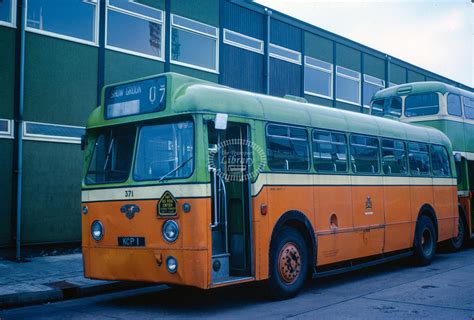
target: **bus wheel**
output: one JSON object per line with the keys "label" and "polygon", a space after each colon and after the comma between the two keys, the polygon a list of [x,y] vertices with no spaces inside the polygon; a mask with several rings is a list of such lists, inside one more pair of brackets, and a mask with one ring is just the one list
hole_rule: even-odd
{"label": "bus wheel", "polygon": [[268,287],[271,298],[279,300],[286,299],[293,297],[300,291],[304,284],[308,270],[308,250],[302,236],[297,230],[284,226],[278,234],[276,238],[272,243],[270,254],[270,277],[268,281]]}
{"label": "bus wheel", "polygon": [[449,239],[446,243],[446,247],[449,251],[454,252],[458,251],[463,247],[465,238],[465,230],[466,232],[465,225],[466,227],[465,222],[463,218],[460,213],[459,217],[458,226],[458,233],[456,237]]}
{"label": "bus wheel", "polygon": [[425,266],[430,264],[435,254],[436,250],[436,235],[434,226],[432,220],[423,214],[419,219],[416,227],[414,243],[414,255],[415,261],[418,265]]}

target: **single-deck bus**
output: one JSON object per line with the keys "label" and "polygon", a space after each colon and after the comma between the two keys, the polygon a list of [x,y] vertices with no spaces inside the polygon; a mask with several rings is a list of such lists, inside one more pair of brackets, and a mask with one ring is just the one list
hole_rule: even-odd
{"label": "single-deck bus", "polygon": [[459,227],[458,236],[453,239],[452,249],[460,249],[465,239],[474,238],[474,204],[473,200],[474,180],[474,93],[440,82],[416,82],[396,86],[382,90],[376,93],[372,99],[371,108],[371,114],[378,116],[386,116],[399,119],[404,122],[413,123],[434,127],[446,134],[451,141],[457,159],[456,164],[458,181],[459,215]]}
{"label": "single-deck bus", "polygon": [[177,74],[166,73],[156,76],[108,86],[103,89],[101,105],[90,114],[83,143],[85,159],[82,193],[82,233],[85,276],[93,279],[132,280],[191,286],[205,289],[252,281],[265,281],[274,298],[291,298],[301,289],[307,276],[319,277],[412,255],[419,264],[430,264],[438,243],[456,237],[458,225],[456,173],[451,143],[443,133],[435,129],[296,101],[241,91]]}

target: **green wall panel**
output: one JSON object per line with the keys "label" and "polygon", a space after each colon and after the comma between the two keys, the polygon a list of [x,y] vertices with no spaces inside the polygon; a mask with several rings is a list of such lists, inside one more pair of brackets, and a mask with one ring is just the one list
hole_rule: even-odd
{"label": "green wall panel", "polygon": [[333,63],[333,41],[327,39],[311,33],[305,32],[304,37],[305,35],[305,54],[311,57],[319,59],[328,62]]}
{"label": "green wall panel", "polygon": [[163,62],[127,54],[110,50],[106,50],[105,55],[105,73],[104,77],[105,84],[109,84],[119,82],[126,81],[151,75],[162,73],[164,72],[164,64]]}
{"label": "green wall panel", "polygon": [[7,139],[0,139],[0,246],[5,246],[10,244],[11,240],[11,205],[12,189],[11,191],[12,183],[12,162],[13,144],[13,140]]}
{"label": "green wall panel", "polygon": [[364,55],[364,69],[363,73],[366,74],[376,77],[380,79],[385,80],[385,60],[383,59],[377,58],[371,55],[365,54]]}
{"label": "green wall panel", "polygon": [[22,243],[42,243],[80,241],[81,236],[81,215],[80,211],[81,189],[82,152],[79,145],[30,141],[25,141],[24,148],[23,208]]}
{"label": "green wall panel", "polygon": [[310,103],[331,107],[332,107],[332,100],[319,97],[305,94],[304,98]]}
{"label": "green wall panel", "polygon": [[391,63],[390,66],[390,82],[396,83],[397,84],[401,84],[406,83],[406,69],[398,65]]}
{"label": "green wall panel", "polygon": [[172,72],[174,72],[190,76],[217,83],[218,81],[218,75],[213,73],[208,72],[182,66],[178,65],[171,64],[170,68]]}
{"label": "green wall panel", "polygon": [[84,126],[89,114],[95,106],[96,98],[98,59],[98,48],[91,46],[32,33],[26,33],[25,76],[25,120],[31,121]]}
{"label": "green wall panel", "polygon": [[15,60],[15,31],[16,29],[0,26],[0,118],[12,119],[14,114],[14,94]]}
{"label": "green wall panel", "polygon": [[348,68],[355,71],[361,72],[360,59],[360,51],[348,47],[340,44],[336,44],[336,64],[343,67]]}
{"label": "green wall panel", "polygon": [[198,1],[194,0],[180,0],[176,1],[171,1],[171,13],[186,17],[187,18],[199,21],[217,27],[219,26],[219,0],[202,0]]}
{"label": "green wall panel", "polygon": [[424,75],[421,74],[413,71],[412,70],[408,70],[407,74],[408,80],[408,82],[416,82],[425,81]]}

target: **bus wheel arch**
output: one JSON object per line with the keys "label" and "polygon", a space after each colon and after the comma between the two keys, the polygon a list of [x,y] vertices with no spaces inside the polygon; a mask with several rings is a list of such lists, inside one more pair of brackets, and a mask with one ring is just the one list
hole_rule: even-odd
{"label": "bus wheel arch", "polygon": [[438,237],[438,229],[437,218],[434,209],[430,205],[426,204],[421,207],[418,215],[415,229],[413,245],[415,263],[421,266],[425,266],[430,264],[436,252],[437,241]]}
{"label": "bus wheel arch", "polygon": [[418,226],[419,221],[422,216],[427,216],[432,222],[434,226],[435,230],[436,242],[438,239],[438,221],[434,208],[429,204],[425,204],[420,208],[416,223]]}

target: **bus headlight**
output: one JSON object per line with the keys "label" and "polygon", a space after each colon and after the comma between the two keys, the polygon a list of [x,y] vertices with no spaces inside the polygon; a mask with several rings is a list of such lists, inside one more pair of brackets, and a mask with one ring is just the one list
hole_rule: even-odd
{"label": "bus headlight", "polygon": [[179,228],[177,223],[173,220],[167,220],[163,225],[162,230],[162,234],[164,239],[168,242],[174,242],[178,238],[179,232]]}
{"label": "bus headlight", "polygon": [[166,262],[167,264],[167,270],[171,273],[175,273],[177,270],[177,266],[178,266],[176,258],[175,258],[171,256],[169,257],[168,257]]}
{"label": "bus headlight", "polygon": [[91,233],[94,240],[99,241],[102,239],[103,235],[103,231],[104,231],[102,223],[98,220],[96,220],[92,223],[91,228]]}

